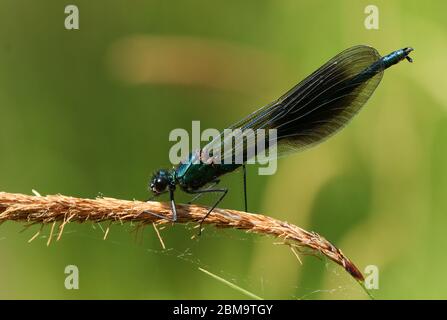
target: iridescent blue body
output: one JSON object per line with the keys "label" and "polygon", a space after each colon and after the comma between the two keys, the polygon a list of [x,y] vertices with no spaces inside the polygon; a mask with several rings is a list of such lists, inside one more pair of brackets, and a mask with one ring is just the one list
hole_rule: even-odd
{"label": "iridescent blue body", "polygon": [[[275,129],[277,133],[276,144],[278,148],[278,156],[308,148],[320,143],[340,130],[356,115],[374,92],[381,80],[383,71],[405,59],[412,62],[408,55],[414,49],[408,48],[400,49],[382,57],[374,48],[366,46],[356,46],[345,50],[334,57],[278,99],[253,113],[229,128],[242,130]],[[213,189],[206,185],[216,186],[221,176],[234,171],[242,166],[244,170],[244,190],[246,192],[245,175],[245,163],[248,159],[244,158],[244,163],[224,164],[198,159],[200,151],[191,154],[188,160],[171,170],[160,170],[155,173],[150,182],[150,188],[155,196],[166,192],[170,193],[173,221],[177,220],[174,198],[174,192],[177,185],[185,192],[200,195],[207,192],[221,193],[221,196],[210,209],[202,221],[207,217],[228,192],[227,188]],[[243,147],[238,149],[234,148],[229,155],[235,158],[246,151]],[[206,148],[216,142],[213,140]],[[247,204],[245,192],[245,209]]]}
{"label": "iridescent blue body", "polygon": [[397,50],[385,56],[380,59],[384,66],[384,69],[386,69],[395,64],[396,64],[404,59],[406,59],[410,62],[414,61],[409,57],[409,53],[413,51],[413,48],[409,47],[403,49]]}
{"label": "iridescent blue body", "polygon": [[353,81],[357,81],[360,79],[365,80],[390,67],[398,63],[404,59],[407,59],[410,63],[412,60],[408,55],[413,49],[409,47],[403,49],[397,50],[381,58],[363,71],[358,76],[358,77],[353,79]]}
{"label": "iridescent blue body", "polygon": [[189,157],[188,161],[177,166],[173,172],[175,180],[182,190],[188,192],[199,189],[209,183],[214,181],[224,174],[229,173],[239,168],[243,164],[213,164],[201,163],[197,158],[197,153],[192,153]]}

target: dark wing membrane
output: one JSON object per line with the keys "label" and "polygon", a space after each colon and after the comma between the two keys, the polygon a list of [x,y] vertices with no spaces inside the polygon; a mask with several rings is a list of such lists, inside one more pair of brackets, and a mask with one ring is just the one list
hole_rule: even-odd
{"label": "dark wing membrane", "polygon": [[273,112],[271,120],[267,123],[267,127],[277,129],[277,137],[278,145],[280,153],[295,151],[316,145],[340,130],[354,117],[376,89],[383,76],[383,70],[378,52],[373,48],[365,46],[356,46],[344,51],[332,59],[290,91],[279,99],[277,109]]}
{"label": "dark wing membrane", "polygon": [[[383,68],[381,58],[376,49],[366,46],[356,46],[345,50],[337,55],[281,97],[276,101],[258,110],[239,122],[230,127],[230,129],[277,129],[277,143],[279,156],[313,146],[323,141],[344,127],[357,113],[370,97],[378,85],[383,75]],[[233,155],[246,150],[245,146],[235,146],[232,150]],[[213,140],[209,145],[218,142]]]}

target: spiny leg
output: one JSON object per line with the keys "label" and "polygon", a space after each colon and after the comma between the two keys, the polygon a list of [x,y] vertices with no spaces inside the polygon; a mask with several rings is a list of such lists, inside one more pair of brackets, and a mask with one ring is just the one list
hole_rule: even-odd
{"label": "spiny leg", "polygon": [[170,193],[171,208],[173,215],[172,221],[175,222],[177,221],[177,213],[175,201],[174,196],[174,189],[173,191],[171,188]]}
{"label": "spiny leg", "polygon": [[[211,184],[206,188],[201,191],[210,190],[218,184],[220,183],[220,180],[218,179],[211,182]],[[187,202],[187,204],[191,204],[192,203],[196,200],[200,198],[203,194],[205,192],[201,192],[194,196],[191,200]]]}
{"label": "spiny leg", "polygon": [[227,187],[222,189],[207,189],[201,190],[189,191],[189,193],[197,193],[199,194],[216,192],[214,193],[222,193],[222,194],[219,199],[218,199],[207,213],[201,220],[199,226],[199,231],[198,235],[200,236],[201,234],[202,226],[204,221],[223,199],[226,195],[228,191]]}

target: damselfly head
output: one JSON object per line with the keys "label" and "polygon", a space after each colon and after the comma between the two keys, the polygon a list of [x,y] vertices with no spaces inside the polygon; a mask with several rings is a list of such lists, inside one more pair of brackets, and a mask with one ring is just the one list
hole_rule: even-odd
{"label": "damselfly head", "polygon": [[172,176],[170,171],[165,169],[161,169],[154,173],[150,181],[149,185],[149,189],[155,194],[160,194],[165,192],[168,191],[168,188],[173,185]]}

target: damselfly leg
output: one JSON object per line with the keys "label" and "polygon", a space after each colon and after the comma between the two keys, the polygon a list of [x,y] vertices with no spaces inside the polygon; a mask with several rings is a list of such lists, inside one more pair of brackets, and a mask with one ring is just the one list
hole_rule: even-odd
{"label": "damselfly leg", "polygon": [[[177,213],[175,201],[174,196],[174,190],[169,190],[170,194],[170,199],[172,215],[172,219],[167,216],[161,215],[146,210],[141,213],[146,213],[152,215],[161,219],[164,219],[172,222],[176,222],[177,220]],[[146,201],[146,202],[150,201],[156,197],[160,196],[160,195],[165,193],[169,191],[167,191],[162,193],[161,193],[153,195],[153,196]]]}
{"label": "damselfly leg", "polygon": [[[206,189],[203,190],[210,190],[220,183],[220,180],[216,180],[212,182],[211,183]],[[200,198],[204,193],[202,192],[203,193],[196,194],[191,200],[186,203],[189,204],[190,204],[194,202]]]}
{"label": "damselfly leg", "polygon": [[221,195],[204,217],[201,220],[199,226],[199,231],[198,235],[201,235],[202,225],[205,220],[217,206],[223,199],[226,195],[229,189],[225,188],[221,188],[223,189],[203,189],[199,190],[189,191],[189,193],[195,194],[214,193],[221,193]]}

